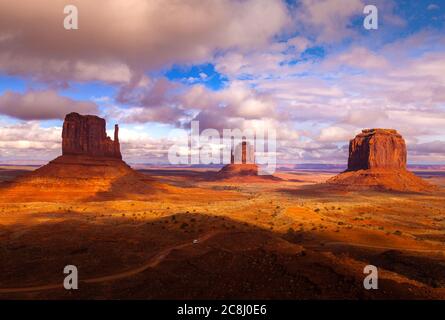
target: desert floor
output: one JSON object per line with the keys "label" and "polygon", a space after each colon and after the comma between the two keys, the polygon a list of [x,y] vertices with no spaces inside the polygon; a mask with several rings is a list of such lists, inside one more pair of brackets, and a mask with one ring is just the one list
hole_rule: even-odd
{"label": "desert floor", "polygon": [[[318,185],[334,174],[330,172],[284,171],[275,174],[281,181],[213,181],[206,179],[207,173],[201,169],[139,168],[141,172],[182,190],[182,196],[156,196],[148,201],[126,200],[87,202],[52,202],[0,203],[0,299],[213,299],[223,298],[240,299],[379,299],[384,298],[445,299],[445,172],[424,171],[417,174],[442,188],[433,194],[409,194],[382,192],[335,192]],[[66,265],[76,265],[79,271],[79,290],[66,291],[62,286],[64,277],[63,270]],[[370,263],[379,269],[379,290],[365,290],[363,286],[363,268]],[[1,167],[0,180],[9,180],[32,169],[28,167]]]}

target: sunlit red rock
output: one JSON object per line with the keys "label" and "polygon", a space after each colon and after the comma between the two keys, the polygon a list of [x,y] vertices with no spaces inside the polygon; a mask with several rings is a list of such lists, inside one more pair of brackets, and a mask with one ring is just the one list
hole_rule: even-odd
{"label": "sunlit red rock", "polygon": [[405,142],[401,135],[396,130],[388,129],[365,129],[353,139],[350,141],[349,148],[348,171],[353,171],[363,169],[374,169],[378,168],[385,169],[406,169],[407,153]]}
{"label": "sunlit red rock", "polygon": [[118,135],[118,125],[115,125],[114,142],[106,133],[106,126],[105,119],[96,116],[88,115],[80,115],[76,113],[69,113],[65,118],[62,134],[62,155],[86,155],[94,157],[106,157],[122,159]]}
{"label": "sunlit red rock", "polygon": [[258,176],[258,166],[255,164],[254,149],[250,144],[244,141],[234,147],[231,152],[231,163],[224,166],[218,173],[220,178],[230,178],[240,176]]}
{"label": "sunlit red rock", "polygon": [[0,187],[2,196],[0,202],[19,201],[63,201],[112,199],[133,197],[137,198],[155,194],[157,192],[168,192],[168,187],[143,174],[134,170],[122,160],[120,149],[117,124],[115,128],[114,141],[106,135],[106,126],[105,119],[90,115],[80,115],[76,113],[71,113],[66,116],[63,126],[62,141],[62,155],[36,170]]}
{"label": "sunlit red rock", "polygon": [[342,187],[350,190],[354,190],[364,188],[369,188],[408,192],[422,192],[434,189],[434,187],[406,169],[407,157],[407,151],[405,142],[403,138],[396,130],[390,129],[365,129],[353,139],[350,141],[349,148],[348,169],[344,172],[328,180],[328,184]]}

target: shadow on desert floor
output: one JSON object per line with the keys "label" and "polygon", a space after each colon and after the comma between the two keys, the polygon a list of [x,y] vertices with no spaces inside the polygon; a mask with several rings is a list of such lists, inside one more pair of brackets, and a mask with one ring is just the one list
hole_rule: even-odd
{"label": "shadow on desert floor", "polygon": [[[13,224],[0,227],[1,250],[0,279],[0,288],[29,287],[58,283],[63,280],[62,268],[68,264],[76,265],[80,271],[80,289],[73,293],[59,288],[21,293],[0,293],[0,297],[10,299],[36,298],[65,299],[97,298],[130,299],[328,299],[425,298],[437,297],[441,295],[428,286],[444,285],[445,267],[437,263],[434,270],[433,261],[424,257],[414,260],[398,252],[385,251],[377,253],[369,249],[331,248],[325,244],[332,240],[328,235],[321,238],[308,231],[301,232],[289,230],[285,233],[275,232],[244,222],[225,217],[213,216],[202,213],[180,213],[160,218],[151,218],[125,213],[119,216],[104,213],[95,215],[72,212],[52,221],[55,215],[39,214],[36,219],[48,218],[46,223],[27,226]],[[375,261],[404,277],[424,282],[425,287],[419,288],[408,280],[400,282],[382,273],[378,292],[365,291],[362,285],[363,267],[370,261]],[[422,271],[417,270],[416,266],[422,265]],[[430,270],[435,278],[431,280]]]}

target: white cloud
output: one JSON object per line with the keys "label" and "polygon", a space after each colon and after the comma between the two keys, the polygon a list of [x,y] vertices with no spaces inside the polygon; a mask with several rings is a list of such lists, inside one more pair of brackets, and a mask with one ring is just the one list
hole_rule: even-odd
{"label": "white cloud", "polygon": [[290,21],[285,4],[281,0],[212,1],[190,0],[179,1],[173,0],[130,0],[126,1],[112,0],[74,0],[72,4],[77,6],[80,18],[79,29],[74,32],[67,32],[62,25],[64,3],[51,0],[23,0],[19,2],[0,1],[0,38],[3,45],[0,49],[0,70],[9,74],[30,76],[45,81],[63,81],[72,80],[83,81],[96,80],[117,83],[127,83],[132,76],[139,76],[147,71],[159,69],[174,63],[199,63],[211,59],[216,51],[234,48],[245,50],[264,47],[273,36],[281,31]]}
{"label": "white cloud", "polygon": [[0,161],[4,162],[8,162],[22,159],[26,162],[38,161],[40,163],[51,159],[61,154],[61,127],[51,127],[47,128],[43,127],[36,121],[29,121],[29,122],[14,124],[13,125],[5,124],[0,124]]}
{"label": "white cloud", "polygon": [[355,33],[348,26],[350,20],[352,16],[362,15],[363,9],[365,5],[362,0],[302,0],[301,5],[298,9],[296,20],[302,22],[307,32],[315,34],[319,42],[333,42],[341,40],[345,37],[353,35]]}
{"label": "white cloud", "polygon": [[432,4],[434,3],[430,4],[427,6],[427,10],[438,10],[441,8],[436,4]]}
{"label": "white cloud", "polygon": [[322,129],[319,137],[318,140],[322,142],[345,142],[351,139],[356,135],[353,131],[340,127],[328,127]]}
{"label": "white cloud", "polygon": [[56,91],[52,90],[36,91],[32,90],[26,92],[23,94],[10,91],[6,91],[3,95],[0,96],[0,113],[9,116],[24,120],[36,120],[59,119],[63,119],[65,115],[71,112],[76,112],[90,114],[98,114],[98,108],[96,104],[88,101],[78,101],[65,97],[60,96]]}

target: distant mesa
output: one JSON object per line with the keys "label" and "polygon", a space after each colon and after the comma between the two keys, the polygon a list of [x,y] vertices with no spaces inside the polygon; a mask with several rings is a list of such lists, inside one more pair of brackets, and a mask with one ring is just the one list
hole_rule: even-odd
{"label": "distant mesa", "polygon": [[245,140],[237,145],[231,151],[231,163],[226,165],[218,172],[218,176],[224,178],[228,178],[240,176],[258,176],[258,166],[255,164],[254,147]]}
{"label": "distant mesa", "polygon": [[51,161],[46,165],[5,185],[0,188],[2,202],[53,201],[92,200],[90,201],[123,198],[143,198],[147,195],[152,195],[157,192],[167,193],[169,187],[156,181],[149,177],[134,170],[122,160],[118,134],[118,126],[115,124],[114,141],[106,135],[106,124],[105,119],[90,115],[80,115],[76,113],[70,113],[65,118],[62,134],[62,155]]}
{"label": "distant mesa", "polygon": [[271,175],[259,175],[259,168],[255,161],[255,147],[246,141],[243,141],[236,145],[231,151],[231,163],[224,166],[217,174],[217,179],[226,180],[236,182],[268,182],[280,179]]}
{"label": "distant mesa", "polygon": [[348,167],[346,171],[328,180],[327,184],[341,186],[350,189],[371,188],[387,190],[410,192],[421,192],[433,190],[434,187],[406,169],[407,159],[407,151],[405,142],[402,136],[394,129],[365,129],[353,139],[349,142],[349,150]]}

